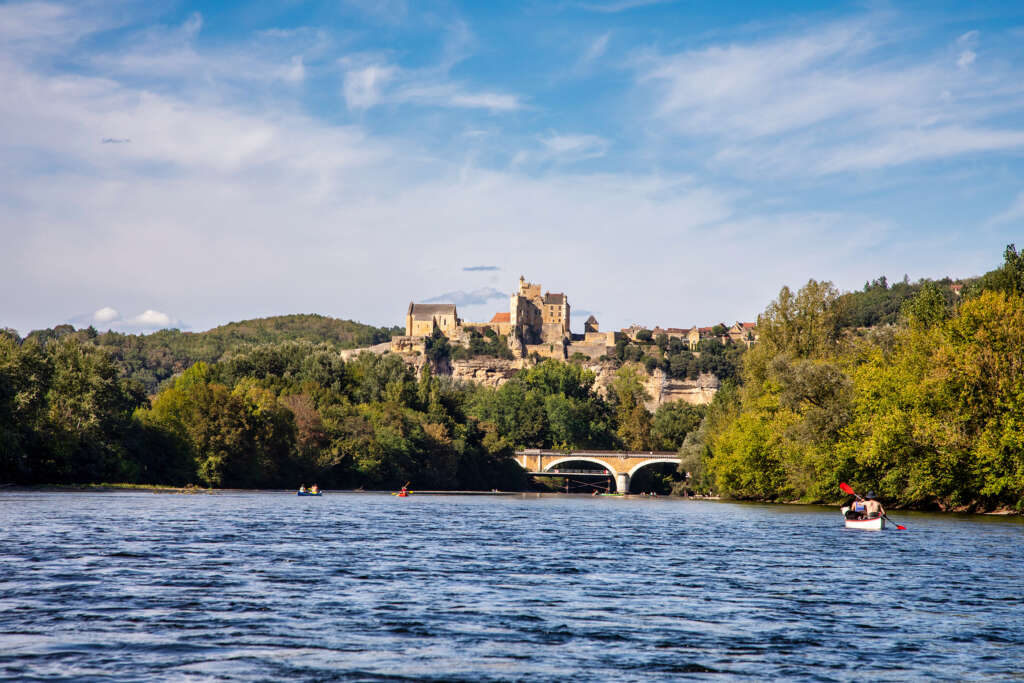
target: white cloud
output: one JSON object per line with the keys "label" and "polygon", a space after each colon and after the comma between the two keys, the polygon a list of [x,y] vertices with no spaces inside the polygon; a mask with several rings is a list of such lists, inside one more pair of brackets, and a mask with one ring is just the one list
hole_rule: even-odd
{"label": "white cloud", "polygon": [[97,310],[90,316],[78,316],[69,320],[75,325],[91,325],[102,330],[113,330],[132,333],[147,332],[174,327],[182,327],[182,323],[173,319],[170,315],[153,309],[148,309],[137,315],[128,317],[122,315],[117,309],[107,306]]}
{"label": "white cloud", "polygon": [[414,68],[403,68],[391,63],[387,56],[379,54],[353,54],[339,60],[346,69],[343,79],[343,92],[348,110],[364,110],[382,104],[405,104],[426,107],[457,109],[481,109],[495,113],[516,111],[525,108],[522,98],[515,94],[479,88],[452,78],[450,72],[458,63],[467,58],[476,40],[465,21],[457,20],[445,24],[441,55],[436,64]]}
{"label": "white cloud", "polygon": [[1024,130],[973,129],[956,126],[945,126],[927,129],[902,131],[883,138],[876,138],[871,146],[852,144],[835,147],[817,164],[817,168],[824,173],[883,168],[919,161],[926,161],[967,154],[1024,149]]}
{"label": "white cloud", "polygon": [[611,35],[610,33],[605,33],[594,40],[589,44],[587,48],[581,56],[579,61],[581,65],[590,63],[600,58],[606,52]]}
{"label": "white cloud", "polygon": [[1000,72],[995,65],[982,72],[971,68],[977,56],[968,46],[977,41],[977,31],[964,34],[955,42],[961,46],[955,69],[941,54],[928,54],[891,59],[888,50],[896,39],[882,20],[872,18],[839,22],[799,33],[666,55],[648,55],[637,60],[637,83],[654,99],[656,120],[669,132],[705,143],[710,139],[721,143],[711,156],[717,160],[745,168],[792,173],[829,173],[855,168],[864,170],[980,152],[1012,151],[1020,148],[1019,137],[1024,127],[988,121],[1024,111],[1024,89],[1006,86],[1024,78],[1022,71]]}
{"label": "white cloud", "polygon": [[397,90],[389,97],[389,101],[453,108],[485,109],[495,112],[503,112],[519,110],[524,106],[517,95],[489,92],[470,92],[463,90],[461,85],[453,83],[428,83],[412,83]]}
{"label": "white cloud", "polygon": [[958,37],[957,42],[962,45],[973,44],[979,39],[980,33],[978,30],[972,30],[965,33]]}
{"label": "white cloud", "polygon": [[280,78],[291,83],[298,83],[303,81],[305,77],[305,67],[302,55],[294,55],[291,59],[290,65],[279,69]]}
{"label": "white cloud", "polygon": [[494,112],[507,112],[525,108],[519,97],[513,94],[472,90],[461,84],[450,80],[436,70],[404,70],[389,64],[368,64],[346,70],[343,81],[343,93],[349,110],[364,110],[380,104],[394,103],[447,108],[474,109],[485,109]]}
{"label": "white cloud", "polygon": [[566,160],[579,160],[605,156],[609,143],[603,138],[593,135],[556,135],[540,139],[549,156]]}
{"label": "white cloud", "polygon": [[395,67],[384,65],[373,65],[351,70],[345,73],[343,84],[343,91],[348,109],[366,109],[377,104],[381,97],[381,87],[392,79],[397,71]]}
{"label": "white cloud", "polygon": [[165,328],[171,325],[171,317],[162,312],[148,309],[142,313],[132,318],[127,319],[125,322],[130,325],[134,325],[156,329],[160,329]]}
{"label": "white cloud", "polygon": [[617,13],[637,8],[674,2],[676,0],[606,0],[595,2],[583,2],[577,3],[577,6],[586,10],[603,13]]}
{"label": "white cloud", "polygon": [[957,60],[957,66],[961,69],[965,69],[975,62],[977,54],[971,50],[963,50]]}
{"label": "white cloud", "polygon": [[117,310],[110,307],[104,307],[94,312],[93,317],[94,323],[104,324],[120,319],[120,314]]}

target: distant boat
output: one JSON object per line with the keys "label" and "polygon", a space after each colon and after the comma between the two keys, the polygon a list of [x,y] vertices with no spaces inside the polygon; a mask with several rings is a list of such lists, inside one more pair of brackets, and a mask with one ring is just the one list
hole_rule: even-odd
{"label": "distant boat", "polygon": [[323,492],[319,491],[315,493],[306,491],[299,491],[298,493],[297,491],[297,496],[321,496]]}

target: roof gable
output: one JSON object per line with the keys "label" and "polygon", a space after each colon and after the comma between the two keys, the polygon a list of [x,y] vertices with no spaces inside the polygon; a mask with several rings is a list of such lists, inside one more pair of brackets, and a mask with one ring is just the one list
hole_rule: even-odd
{"label": "roof gable", "polygon": [[456,315],[456,305],[450,303],[446,304],[411,304],[410,314],[415,318],[429,319],[436,315]]}

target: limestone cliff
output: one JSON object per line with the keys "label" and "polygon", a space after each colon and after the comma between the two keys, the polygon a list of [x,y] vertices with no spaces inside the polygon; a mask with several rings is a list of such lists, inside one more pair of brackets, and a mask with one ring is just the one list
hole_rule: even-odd
{"label": "limestone cliff", "polygon": [[[645,389],[650,398],[645,405],[652,412],[664,403],[681,400],[694,405],[703,405],[711,402],[720,385],[718,378],[714,374],[704,373],[694,380],[671,378],[660,369],[656,369],[651,373],[645,373]],[[596,374],[595,387],[599,394],[606,397],[611,390],[611,385],[616,372],[621,366],[612,360],[603,362],[585,363],[584,366]]]}
{"label": "limestone cliff", "polygon": [[[650,398],[645,407],[652,412],[664,403],[681,400],[694,405],[703,405],[711,402],[720,385],[718,378],[712,374],[702,374],[695,380],[670,378],[660,369],[656,369],[651,373],[645,373],[645,388]],[[438,376],[450,376],[453,380],[471,382],[495,388],[499,387],[510,379],[520,370],[535,365],[529,358],[509,360],[490,357],[476,357],[465,360],[445,360],[435,366],[432,371]],[[595,389],[601,396],[608,396],[613,379],[620,365],[614,361],[593,361],[584,363],[584,367],[596,374]],[[380,354],[391,353],[388,343],[372,347],[343,351],[343,359],[349,360],[364,351]],[[419,374],[426,359],[422,354],[414,353],[397,354]]]}

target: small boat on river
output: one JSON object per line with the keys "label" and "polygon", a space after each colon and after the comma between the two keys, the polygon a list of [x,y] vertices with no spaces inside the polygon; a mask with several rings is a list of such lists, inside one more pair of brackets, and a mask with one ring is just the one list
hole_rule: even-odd
{"label": "small boat on river", "polygon": [[300,491],[296,493],[299,496],[320,496],[322,495],[322,491],[313,492],[305,491]]}
{"label": "small boat on river", "polygon": [[850,507],[842,507],[841,512],[844,518],[846,528],[850,528],[868,530],[885,530],[885,518],[881,516],[867,519],[861,519],[846,517]]}

